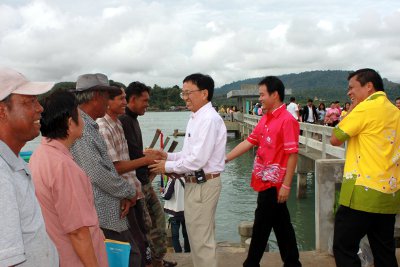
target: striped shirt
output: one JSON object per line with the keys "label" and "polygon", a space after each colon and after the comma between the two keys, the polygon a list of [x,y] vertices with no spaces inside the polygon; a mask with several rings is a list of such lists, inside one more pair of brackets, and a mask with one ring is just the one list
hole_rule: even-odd
{"label": "striped shirt", "polygon": [[[107,146],[107,150],[110,157],[113,163],[120,161],[130,161],[127,141],[125,137],[124,131],[121,123],[118,119],[115,121],[107,114],[102,118],[96,120],[99,126],[99,131],[103,137]],[[138,199],[144,198],[141,188],[141,182],[137,179],[135,171],[134,171],[127,172],[121,175],[131,183],[135,185],[138,195]]]}
{"label": "striped shirt", "polygon": [[293,116],[286,109],[285,104],[282,105],[270,113],[265,114],[261,119],[253,131],[246,140],[258,148],[254,162],[251,183],[251,185],[255,191],[263,191],[273,186],[280,187],[283,181],[286,171],[287,164],[290,153],[298,153],[299,128],[299,124]]}

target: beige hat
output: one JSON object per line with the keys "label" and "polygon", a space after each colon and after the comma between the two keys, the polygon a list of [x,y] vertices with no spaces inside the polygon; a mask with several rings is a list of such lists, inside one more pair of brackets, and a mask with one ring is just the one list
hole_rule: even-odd
{"label": "beige hat", "polygon": [[24,76],[20,73],[10,68],[0,67],[0,101],[4,100],[5,98],[11,94],[37,95],[42,94],[50,90],[54,86],[54,82],[31,82]]}

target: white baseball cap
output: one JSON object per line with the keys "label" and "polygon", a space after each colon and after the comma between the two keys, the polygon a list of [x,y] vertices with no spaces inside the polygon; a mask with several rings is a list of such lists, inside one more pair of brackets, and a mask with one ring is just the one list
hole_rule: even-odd
{"label": "white baseball cap", "polygon": [[54,86],[54,82],[32,82],[28,80],[25,76],[18,72],[12,69],[4,67],[0,67],[0,101],[4,100],[8,96],[11,94],[35,95],[39,95],[45,93],[50,90]]}

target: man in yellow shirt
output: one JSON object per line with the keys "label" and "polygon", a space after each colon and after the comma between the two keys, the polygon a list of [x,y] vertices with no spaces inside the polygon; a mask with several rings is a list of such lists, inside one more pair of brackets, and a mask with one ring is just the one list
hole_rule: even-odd
{"label": "man in yellow shirt", "polygon": [[361,238],[367,234],[374,258],[375,266],[398,266],[395,255],[394,229],[395,219],[395,214],[400,212],[400,185],[398,181],[400,177],[400,111],[388,100],[384,91],[382,79],[376,71],[371,69],[361,69],[349,74],[348,95],[352,102],[347,115],[333,130],[331,140],[331,145],[340,145],[344,142],[348,141],[342,185],[339,202],[340,206],[336,213],[335,222],[333,250],[337,267],[344,267],[361,266],[360,260],[357,254]]}

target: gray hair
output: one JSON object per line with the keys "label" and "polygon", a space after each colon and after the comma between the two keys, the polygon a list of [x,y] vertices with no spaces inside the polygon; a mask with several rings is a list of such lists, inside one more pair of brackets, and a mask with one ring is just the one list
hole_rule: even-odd
{"label": "gray hair", "polygon": [[91,90],[87,91],[83,91],[77,92],[75,93],[76,99],[79,105],[82,104],[86,103],[90,101],[94,98],[95,94],[95,91]]}

